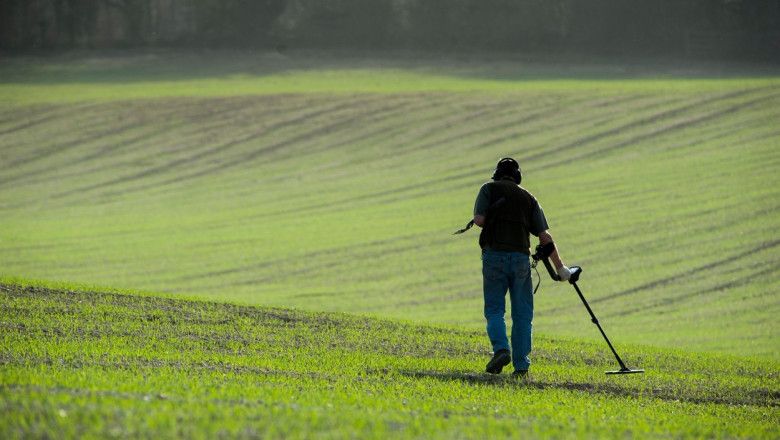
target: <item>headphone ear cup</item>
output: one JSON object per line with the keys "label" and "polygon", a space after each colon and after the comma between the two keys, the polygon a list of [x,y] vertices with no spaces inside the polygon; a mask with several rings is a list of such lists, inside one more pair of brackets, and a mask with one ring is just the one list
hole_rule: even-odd
{"label": "headphone ear cup", "polygon": [[516,183],[516,184],[520,185],[522,178],[521,171],[518,169],[513,172],[513,179]]}

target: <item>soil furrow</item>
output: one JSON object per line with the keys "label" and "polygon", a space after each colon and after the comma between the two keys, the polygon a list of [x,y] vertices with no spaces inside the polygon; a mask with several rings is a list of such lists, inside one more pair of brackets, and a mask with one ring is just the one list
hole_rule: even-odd
{"label": "soil furrow", "polygon": [[[325,108],[307,112],[263,128],[215,147],[206,149],[199,152],[158,166],[152,167],[140,172],[103,182],[85,186],[51,195],[52,199],[60,199],[74,194],[91,191],[97,189],[105,189],[109,187],[136,181],[168,172],[180,167],[198,162],[202,160],[225,152],[233,148],[274,132],[312,118],[350,107],[348,103],[341,103],[334,105],[330,105]],[[119,192],[114,194],[120,194],[124,192]]]}
{"label": "soil furrow", "polygon": [[351,126],[357,121],[385,111],[389,111],[397,106],[392,105],[349,117],[344,119],[340,119],[335,122],[314,128],[287,139],[267,145],[235,158],[221,162],[214,166],[205,168],[198,171],[147,185],[142,185],[128,190],[103,193],[107,196],[117,196],[140,191],[154,187],[169,186],[223,171],[232,168],[250,163],[266,155],[316,139],[324,132],[337,132]]}
{"label": "soil furrow", "polygon": [[615,313],[605,314],[606,317],[613,317],[626,316],[638,313],[646,313],[652,310],[671,306],[699,296],[710,296],[713,292],[727,290],[747,285],[753,282],[758,278],[762,278],[766,276],[780,272],[780,268],[778,268],[772,264],[771,267],[756,271],[746,276],[715,285],[711,287],[680,295],[666,297],[661,301],[657,303],[620,311]]}
{"label": "soil furrow", "polygon": [[650,139],[655,139],[677,130],[683,130],[699,124],[705,123],[713,120],[736,112],[763,102],[777,98],[778,95],[770,95],[736,105],[714,112],[700,116],[691,118],[655,129],[649,132],[634,136],[624,141],[591,151],[581,155],[571,155],[566,159],[539,166],[536,170],[542,170],[565,165],[575,162],[605,155],[611,152],[629,147]]}
{"label": "soil furrow", "polygon": [[677,116],[691,110],[707,105],[767,90],[772,88],[742,90],[710,97],[658,112],[620,125],[588,136],[579,138],[565,144],[556,146],[552,146],[544,152],[524,156],[519,159],[521,163],[534,161],[551,154],[557,154],[563,152],[610,137],[623,133],[636,128],[653,124],[661,120]]}
{"label": "soil furrow", "polygon": [[[753,256],[755,253],[775,248],[780,246],[780,240],[773,240],[775,241],[761,243],[751,247],[747,250],[730,256],[726,258],[714,261],[670,276],[657,279],[632,288],[589,300],[590,303],[595,304],[607,302],[643,291],[652,289],[670,284],[684,279],[690,277],[692,273],[706,272],[736,261]],[[547,313],[553,313],[564,310],[570,307],[559,307],[546,310]]]}

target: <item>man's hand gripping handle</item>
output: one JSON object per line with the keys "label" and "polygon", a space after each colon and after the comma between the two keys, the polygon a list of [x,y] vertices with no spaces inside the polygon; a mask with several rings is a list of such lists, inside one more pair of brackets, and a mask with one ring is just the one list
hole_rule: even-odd
{"label": "man's hand gripping handle", "polygon": [[556,281],[568,281],[573,284],[577,281],[582,270],[580,267],[574,266],[571,269],[564,265],[562,265],[556,272],[549,260],[549,256],[556,250],[554,242],[546,242],[548,243],[537,245],[535,254],[531,256],[534,261],[534,266],[540,261],[542,261],[552,279]]}

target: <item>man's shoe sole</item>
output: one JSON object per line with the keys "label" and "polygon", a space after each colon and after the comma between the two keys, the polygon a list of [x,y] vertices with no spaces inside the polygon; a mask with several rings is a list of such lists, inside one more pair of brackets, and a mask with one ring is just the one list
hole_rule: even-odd
{"label": "man's shoe sole", "polygon": [[492,374],[500,374],[504,366],[508,365],[511,360],[510,354],[508,352],[504,352],[499,355],[495,357],[490,361],[486,367],[486,372]]}

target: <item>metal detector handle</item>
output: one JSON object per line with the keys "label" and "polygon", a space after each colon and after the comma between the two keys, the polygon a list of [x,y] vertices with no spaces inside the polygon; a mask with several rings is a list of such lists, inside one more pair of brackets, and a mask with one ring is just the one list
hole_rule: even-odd
{"label": "metal detector handle", "polygon": [[[550,276],[555,281],[561,281],[561,278],[553,268],[549,260],[549,257],[555,249],[554,242],[550,242],[543,245],[539,244],[536,248],[536,252],[532,257],[534,261],[542,261]],[[570,266],[571,275],[568,281],[571,285],[577,282],[582,272],[582,268],[578,266]]]}
{"label": "metal detector handle", "polygon": [[561,280],[557,273],[553,268],[549,261],[549,257],[555,249],[555,246],[553,242],[549,242],[543,245],[541,244],[536,247],[536,253],[532,257],[535,262],[542,261],[548,272],[551,278],[555,281],[559,281]]}
{"label": "metal detector handle", "polygon": [[576,282],[578,281],[581,274],[583,270],[580,266],[571,266],[570,268],[571,274],[569,279],[568,282],[576,287]]}
{"label": "metal detector handle", "polygon": [[552,267],[551,263],[550,263],[548,258],[544,258],[546,259],[543,259],[543,263],[548,272],[553,280],[557,281],[561,281],[560,277],[557,273]]}

